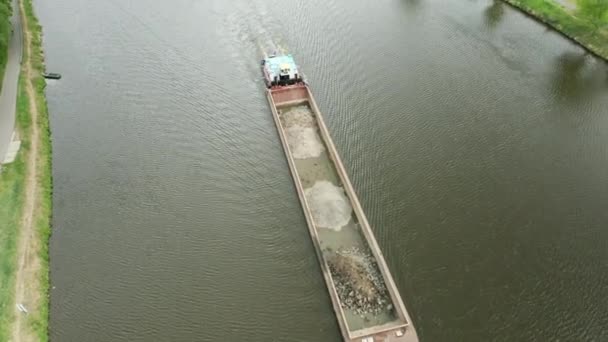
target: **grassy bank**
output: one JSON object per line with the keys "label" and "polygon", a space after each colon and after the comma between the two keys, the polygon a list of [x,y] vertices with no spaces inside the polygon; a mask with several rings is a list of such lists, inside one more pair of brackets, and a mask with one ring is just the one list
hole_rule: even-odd
{"label": "grassy bank", "polygon": [[52,198],[51,139],[48,110],[45,94],[46,82],[41,75],[45,70],[42,43],[42,29],[34,12],[32,0],[22,0],[25,20],[24,27],[31,35],[29,54],[25,48],[24,55],[24,63],[29,63],[31,70],[31,81],[34,88],[34,99],[37,109],[37,122],[40,141],[37,158],[37,164],[38,168],[37,177],[38,196],[36,205],[34,222],[37,236],[39,249],[37,252],[40,259],[40,270],[37,275],[39,284],[40,298],[37,309],[28,316],[28,322],[38,336],[40,341],[48,341],[49,278],[49,260],[48,245],[51,232]]}
{"label": "grassy bank", "polygon": [[[14,277],[16,262],[16,252],[18,232],[22,214],[24,194],[25,170],[25,159],[23,155],[19,155],[13,164],[4,167],[0,177],[0,312],[0,341],[9,341],[9,331],[14,311]],[[1,87],[8,56],[8,44],[11,33],[10,15],[12,15],[11,0],[0,0],[0,87]],[[21,132],[27,134],[30,127],[27,112],[27,101],[23,96],[19,96],[17,103],[18,112],[16,120]],[[19,95],[23,93],[20,85]]]}
{"label": "grassy bank", "polygon": [[27,154],[29,149],[28,133],[31,131],[27,100],[23,87],[23,81],[20,79],[17,106],[17,123],[20,135],[24,137],[22,149],[14,163],[5,166],[0,178],[0,223],[0,262],[1,271],[0,276],[0,341],[8,341],[10,336],[10,328],[15,311],[14,294],[14,287],[16,260],[17,239],[23,211],[24,192]]}
{"label": "grassy bank", "polygon": [[[38,146],[36,158],[35,183],[36,191],[33,221],[36,242],[28,245],[38,246],[34,252],[36,259],[27,261],[40,264],[33,278],[27,277],[23,280],[29,284],[36,283],[34,288],[40,292],[34,306],[28,307],[29,313],[27,317],[28,328],[39,341],[47,341],[48,313],[48,241],[50,234],[51,200],[51,149],[48,114],[44,92],[45,82],[40,75],[44,68],[41,40],[41,30],[33,10],[31,0],[22,0],[24,8],[24,32],[30,32],[32,38],[30,48],[24,50],[17,101],[17,129],[22,142],[22,147],[14,163],[4,166],[4,170],[0,178],[0,273],[0,341],[10,341],[12,332],[11,328],[15,319],[15,279],[18,255],[19,233],[23,228],[24,202],[26,198],[26,185],[30,158],[32,153],[33,115],[36,115],[36,125],[38,133]],[[34,90],[34,99],[26,90],[26,86],[31,80]],[[36,114],[32,111],[31,100],[35,101],[37,109]],[[32,72],[25,72],[29,66]]]}
{"label": "grassy bank", "polygon": [[608,61],[608,18],[604,16],[603,21],[597,22],[576,14],[574,11],[570,11],[557,4],[554,0],[502,0],[507,3],[523,11],[555,29],[570,39],[576,42],[590,52]]}

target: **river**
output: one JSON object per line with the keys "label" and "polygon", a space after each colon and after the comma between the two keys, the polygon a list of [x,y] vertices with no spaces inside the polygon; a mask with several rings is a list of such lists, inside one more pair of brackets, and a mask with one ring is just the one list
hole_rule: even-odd
{"label": "river", "polygon": [[296,194],[264,94],[257,49],[273,40],[293,53],[308,78],[422,341],[608,341],[608,91],[608,67],[575,45],[511,8],[486,0],[208,0],[108,0],[104,1],[38,0],[34,3],[42,23],[48,71],[63,73],[62,81],[49,83],[47,90],[53,138],[54,214],[51,244],[51,282],[50,335],[53,341],[339,341],[340,335]]}

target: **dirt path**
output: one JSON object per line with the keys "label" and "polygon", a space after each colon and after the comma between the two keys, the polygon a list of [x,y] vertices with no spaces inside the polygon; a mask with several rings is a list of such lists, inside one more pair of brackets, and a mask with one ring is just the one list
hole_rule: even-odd
{"label": "dirt path", "polygon": [[[40,276],[41,261],[38,252],[40,248],[35,228],[36,208],[40,202],[40,198],[37,183],[39,173],[38,160],[38,152],[40,144],[40,137],[38,123],[39,114],[36,102],[36,94],[32,82],[31,49],[31,33],[28,27],[28,20],[25,14],[22,0],[19,3],[24,32],[24,62],[21,69],[25,76],[25,87],[29,101],[29,109],[31,117],[31,126],[30,147],[27,159],[27,168],[24,205],[22,224],[17,247],[17,256],[18,260],[16,276],[15,303],[22,304],[31,312],[39,310],[40,302],[39,282]],[[27,322],[27,315],[17,311],[12,331],[12,342],[23,342],[36,341],[36,335]]]}

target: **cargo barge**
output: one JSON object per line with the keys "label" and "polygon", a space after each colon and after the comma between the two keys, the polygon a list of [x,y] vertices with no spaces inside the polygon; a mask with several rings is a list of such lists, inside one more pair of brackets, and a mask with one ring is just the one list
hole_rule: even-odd
{"label": "cargo barge", "polygon": [[283,54],[265,55],[262,61],[262,70],[267,88],[267,97],[304,213],[315,250],[317,254],[343,339],[348,342],[418,342],[417,334],[396,286],[325,124],[321,113],[308,86],[291,55]]}

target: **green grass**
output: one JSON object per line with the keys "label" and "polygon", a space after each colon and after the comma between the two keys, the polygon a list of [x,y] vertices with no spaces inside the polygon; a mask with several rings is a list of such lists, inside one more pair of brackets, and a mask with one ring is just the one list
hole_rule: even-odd
{"label": "green grass", "polygon": [[3,81],[3,77],[8,57],[8,44],[11,34],[11,29],[10,18],[12,13],[11,2],[10,0],[0,0],[0,77],[0,88]]}
{"label": "green grass", "polygon": [[573,12],[568,11],[552,0],[503,0],[508,3],[535,17],[574,40],[597,55],[608,60],[608,18],[604,17],[605,21],[598,29],[597,24]]}
{"label": "green grass", "polygon": [[[16,266],[16,253],[18,234],[22,215],[24,196],[26,166],[25,162],[29,147],[29,134],[31,130],[31,124],[27,99],[23,86],[23,80],[20,76],[18,89],[17,110],[17,124],[22,140],[22,148],[14,163],[3,166],[3,171],[0,175],[0,300],[0,341],[8,341],[10,333],[9,328],[13,320],[15,311],[14,294],[14,278]],[[0,4],[0,86],[3,77],[7,60],[8,50],[7,44],[10,33],[10,25],[9,18],[11,14],[10,2],[3,0]]]}
{"label": "green grass", "polygon": [[40,243],[39,255],[41,262],[40,282],[41,297],[39,309],[28,316],[30,324],[39,337],[39,341],[43,342],[48,340],[49,276],[49,261],[48,244],[51,232],[52,198],[51,139],[48,110],[45,94],[46,83],[41,74],[45,70],[42,46],[42,29],[34,12],[32,0],[23,0],[28,30],[32,33],[31,50],[31,56],[23,56],[29,58],[34,76],[32,81],[35,89],[35,99],[38,110],[38,125],[41,142],[38,153],[38,182],[40,201],[37,205],[36,230]]}
{"label": "green grass", "polygon": [[[17,106],[17,125],[22,142],[22,147],[14,163],[5,166],[0,178],[0,341],[8,341],[10,334],[9,329],[14,318],[15,309],[14,294],[17,242],[23,207],[26,171],[26,161],[30,152],[31,119],[28,96],[25,90],[25,77],[22,72],[19,79]],[[44,62],[41,44],[41,29],[33,10],[31,0],[23,0],[28,29],[33,33],[31,56],[24,54],[23,59],[24,63],[30,60],[35,75],[33,82],[39,115],[37,124],[41,138],[38,153],[38,174],[37,183],[40,199],[36,205],[35,228],[41,247],[38,252],[41,260],[40,284],[41,298],[39,308],[29,308],[28,322],[40,341],[48,341],[48,293],[49,287],[48,268],[49,264],[48,251],[48,241],[51,233],[50,224],[52,209],[51,149],[48,113],[44,91],[46,83],[40,74],[44,69]],[[0,22],[0,36],[3,29]],[[2,42],[0,37],[0,50]]]}
{"label": "green grass", "polygon": [[0,232],[0,265],[1,269],[0,286],[0,341],[8,341],[10,333],[9,329],[15,312],[14,293],[14,279],[16,264],[16,252],[18,233],[21,220],[23,206],[26,168],[25,161],[29,148],[28,133],[31,131],[27,100],[23,87],[23,79],[19,80],[19,93],[17,103],[17,120],[22,138],[22,148],[14,163],[4,166],[4,170],[0,176]]}

